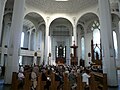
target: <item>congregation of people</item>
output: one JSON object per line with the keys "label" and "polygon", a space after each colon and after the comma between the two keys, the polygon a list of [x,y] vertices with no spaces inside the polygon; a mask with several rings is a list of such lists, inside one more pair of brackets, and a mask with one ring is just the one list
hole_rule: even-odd
{"label": "congregation of people", "polygon": [[26,78],[24,74],[27,72],[29,72],[30,73],[29,78],[32,84],[30,86],[31,90],[37,90],[36,87],[37,89],[38,81],[38,77],[41,73],[41,79],[42,81],[46,81],[45,85],[43,86],[44,88],[44,90],[50,90],[51,82],[51,76],[50,78],[51,73],[54,73],[55,75],[55,81],[57,81],[60,83],[57,86],[57,90],[64,90],[63,88],[65,80],[64,78],[64,74],[67,74],[69,82],[70,82],[70,89],[73,90],[77,90],[77,81],[78,83],[77,78],[79,74],[82,78],[82,82],[84,83],[84,90],[90,90],[89,87],[89,79],[91,76],[91,72],[93,72],[92,69],[94,68],[88,67],[77,66],[61,65],[54,66],[48,65],[42,65],[40,66],[36,65],[32,66],[26,65],[25,67],[21,66],[20,67],[18,75],[18,77],[20,81],[19,87],[17,88],[21,88],[23,87],[25,82],[25,78]]}

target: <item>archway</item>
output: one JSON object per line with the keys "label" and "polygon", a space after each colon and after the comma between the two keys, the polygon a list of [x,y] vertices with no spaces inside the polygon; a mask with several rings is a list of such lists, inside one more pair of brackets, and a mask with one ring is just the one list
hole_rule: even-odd
{"label": "archway", "polygon": [[[25,35],[23,36],[25,36],[23,41],[24,43],[21,51],[25,50],[23,49],[30,51],[32,54],[33,52],[33,55],[23,55],[19,56],[22,57],[22,61],[21,61],[23,65],[33,65],[35,62],[38,66],[39,65],[42,63],[43,57],[44,56],[40,56],[43,55],[43,51],[41,50],[45,50],[41,48],[44,48],[44,42],[43,44],[44,40],[44,36],[43,38],[45,27],[44,29],[45,25],[42,24],[45,23],[45,22],[42,16],[35,12],[31,12],[27,14],[26,14],[24,18],[23,27],[23,31]],[[34,53],[36,53],[37,51],[37,56],[34,56]],[[37,61],[34,60],[36,59]],[[42,59],[40,58],[42,57]]]}
{"label": "archway", "polygon": [[[87,13],[80,17],[77,23],[77,32],[78,46],[79,49],[77,49],[81,51],[78,51],[79,56],[78,54],[78,60],[81,60],[79,59],[83,60],[84,58],[85,62],[85,65],[88,66],[90,61],[91,61],[91,57],[88,57],[88,53],[91,53],[91,41],[93,38],[93,31],[91,30],[92,24],[93,26],[94,21],[99,21],[99,19],[97,15],[91,12],[89,13]],[[81,43],[80,45],[82,38],[84,38],[84,44],[82,45],[85,45],[81,47]],[[85,56],[82,56],[82,53],[86,53],[84,54],[83,55]],[[82,49],[83,48],[85,49]]]}
{"label": "archway", "polygon": [[5,81],[7,80],[8,71],[7,73],[8,59],[7,50],[9,46],[10,42],[10,38],[11,32],[10,30],[12,21],[12,15],[13,11],[12,13],[14,2],[14,0],[7,0],[5,4],[4,13],[2,27],[1,42],[0,41],[1,51],[0,55],[1,61],[0,63],[4,70],[3,71],[3,75],[5,80],[4,84],[5,82],[5,84],[9,82]]}
{"label": "archway", "polygon": [[[51,50],[49,49],[50,54],[51,52],[53,62],[60,63],[58,62],[63,63],[70,64],[70,54],[71,50],[70,52],[70,47],[72,43],[72,37],[73,33],[72,35],[73,28],[71,22],[65,18],[57,18],[51,22],[50,27],[50,31],[49,35],[51,38]],[[61,52],[63,52],[61,56],[60,53],[62,53],[57,51],[61,51],[60,49],[61,47],[63,51]],[[63,60],[60,61],[59,58],[61,58],[62,55]]]}

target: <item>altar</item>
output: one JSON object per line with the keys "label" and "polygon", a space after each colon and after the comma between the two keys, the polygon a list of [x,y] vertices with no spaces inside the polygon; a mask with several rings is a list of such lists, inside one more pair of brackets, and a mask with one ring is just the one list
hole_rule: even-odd
{"label": "altar", "polygon": [[56,59],[56,64],[65,64],[66,62],[66,46],[65,46],[59,45],[61,46],[56,46],[56,51],[55,49],[56,53],[55,52]]}

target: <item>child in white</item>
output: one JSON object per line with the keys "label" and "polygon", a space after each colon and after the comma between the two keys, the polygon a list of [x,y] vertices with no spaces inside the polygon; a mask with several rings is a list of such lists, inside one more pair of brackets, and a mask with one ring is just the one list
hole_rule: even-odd
{"label": "child in white", "polygon": [[88,85],[89,85],[89,81],[90,75],[88,75],[85,71],[82,75],[82,82],[84,82]]}

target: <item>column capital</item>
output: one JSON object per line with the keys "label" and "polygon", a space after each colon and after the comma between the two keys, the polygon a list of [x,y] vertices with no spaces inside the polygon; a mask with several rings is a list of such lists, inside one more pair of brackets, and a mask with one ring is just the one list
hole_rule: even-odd
{"label": "column capital", "polygon": [[46,17],[47,21],[49,21],[50,17]]}

